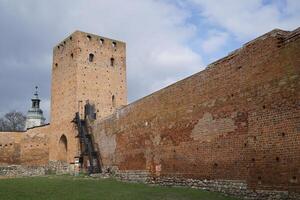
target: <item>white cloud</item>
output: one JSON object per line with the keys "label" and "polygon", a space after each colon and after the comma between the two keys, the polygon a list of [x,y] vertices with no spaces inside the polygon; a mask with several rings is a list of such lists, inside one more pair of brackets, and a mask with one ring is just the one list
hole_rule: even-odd
{"label": "white cloud", "polygon": [[[29,0],[25,2],[7,1],[0,1],[0,26],[9,28],[8,32],[4,32],[2,38],[11,42],[5,46],[10,49],[8,50],[3,48],[3,53],[13,55],[18,54],[18,63],[21,63],[19,67],[27,70],[25,76],[30,77],[36,68],[43,69],[48,73],[51,65],[49,57],[52,56],[52,47],[57,43],[75,30],[80,30],[97,34],[125,41],[127,44],[127,70],[129,98],[131,101],[163,87],[170,83],[178,80],[201,70],[203,66],[201,57],[188,46],[188,42],[194,38],[196,33],[194,25],[186,21],[189,17],[189,12],[177,7],[169,2],[165,1],[149,0],[132,0],[128,1],[116,0],[65,1],[56,0],[50,1],[41,1]],[[43,106],[49,106],[47,98],[43,100]],[[25,84],[21,87],[30,87],[28,91],[32,91],[32,85]],[[31,100],[25,99],[19,99],[20,104]],[[40,81],[44,81],[45,77],[40,76]],[[46,114],[49,112],[47,108],[44,108]],[[8,103],[1,101],[2,106]],[[36,78],[33,85],[38,84]],[[35,63],[40,60],[40,66]],[[27,110],[27,103],[23,109]],[[3,54],[2,58],[8,57]],[[20,33],[23,37],[19,38]],[[47,59],[49,63],[45,62]]]}
{"label": "white cloud", "polygon": [[156,91],[158,88],[162,88],[168,86],[177,81],[177,79],[171,78],[167,78],[162,81],[161,82],[157,81],[151,84],[150,90],[152,91]]}
{"label": "white cloud", "polygon": [[[1,68],[0,79],[0,90],[3,96],[0,100],[0,112],[6,109],[16,109],[27,110],[30,96],[35,85],[41,86],[41,96],[44,102],[49,106],[49,98],[50,88],[50,72],[52,52],[52,47],[57,43],[75,30],[81,30],[125,41],[127,45],[127,70],[129,98],[131,101],[138,98],[203,69],[202,57],[193,50],[201,48],[205,54],[214,54],[228,45],[228,41],[232,41],[232,36],[244,42],[266,32],[274,28],[293,29],[299,25],[300,17],[300,1],[296,0],[275,1],[265,5],[263,0],[225,0],[221,1],[213,0],[175,0],[132,0],[128,1],[118,0],[81,0],[75,1],[71,0],[59,1],[61,0],[43,1],[30,0],[24,1],[0,0],[0,25],[2,28],[0,42],[0,64]],[[201,16],[198,20],[194,14],[195,9]],[[10,103],[12,99],[16,99],[15,104]],[[12,77],[15,77],[16,81],[12,81]],[[191,2],[193,9],[189,6]]]}
{"label": "white cloud", "polygon": [[175,47],[171,47],[170,49],[160,49],[157,51],[153,51],[151,55],[149,55],[148,59],[152,60],[153,66],[157,66],[157,68],[150,67],[148,73],[152,73],[158,78],[153,81],[150,85],[149,91],[152,92],[169,85],[175,82],[184,77],[192,74],[201,70],[203,66],[202,61],[198,54],[195,53],[188,48],[180,46]]}
{"label": "white cloud", "polygon": [[281,4],[276,1],[272,1],[267,4],[262,0],[253,0],[249,1],[241,0],[222,0],[224,1],[212,0],[208,1],[204,0],[188,0],[198,7],[199,13],[211,23],[219,27],[223,28],[228,32],[232,33],[239,39],[248,40],[275,28],[288,29],[288,30],[293,29],[299,26],[300,16],[300,4],[298,0],[281,1]]}
{"label": "white cloud", "polygon": [[218,51],[225,45],[227,41],[229,36],[228,35],[226,32],[217,32],[209,34],[209,37],[204,40],[201,45],[202,50],[206,53],[212,53]]}

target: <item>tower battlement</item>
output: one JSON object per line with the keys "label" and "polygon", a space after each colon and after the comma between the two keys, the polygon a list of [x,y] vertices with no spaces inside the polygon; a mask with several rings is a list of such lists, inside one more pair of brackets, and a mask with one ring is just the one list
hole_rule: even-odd
{"label": "tower battlement", "polygon": [[[128,104],[127,103],[126,68],[126,44],[123,42],[79,31],[76,31],[53,48],[52,80],[51,97],[51,125],[54,135],[53,145],[55,145],[63,133],[68,141],[68,160],[72,160],[78,152],[78,146],[75,137],[74,125],[70,122],[74,119],[76,111],[83,115],[84,105],[87,101],[95,105],[97,119],[100,119],[113,113],[118,107]],[[50,153],[50,158],[55,160],[59,157],[59,153]],[[60,160],[65,160],[65,158],[60,158]]]}
{"label": "tower battlement", "polygon": [[126,44],[123,42],[79,31],[76,31],[53,48],[53,54],[52,77],[51,124],[65,120],[69,120],[74,117],[74,113],[78,111],[82,111],[83,104],[88,100],[95,104],[97,112],[97,118],[102,118],[112,113],[118,107],[127,104],[126,68]]}

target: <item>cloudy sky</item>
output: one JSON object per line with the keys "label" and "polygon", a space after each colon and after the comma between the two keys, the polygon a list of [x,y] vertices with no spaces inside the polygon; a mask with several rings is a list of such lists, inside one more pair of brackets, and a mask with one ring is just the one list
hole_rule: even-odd
{"label": "cloudy sky", "polygon": [[157,0],[39,0],[0,0],[0,27],[1,31],[0,40],[0,115],[11,110],[18,110],[25,113],[30,106],[30,101],[35,85],[40,86],[40,96],[42,100],[42,108],[49,119],[50,99],[50,78],[53,46],[76,30],[80,30],[124,41],[127,43],[127,69],[129,100],[131,102],[159,89],[204,69],[209,63],[226,55],[246,42],[264,33],[276,28],[292,30],[300,26],[300,0],[294,0]]}

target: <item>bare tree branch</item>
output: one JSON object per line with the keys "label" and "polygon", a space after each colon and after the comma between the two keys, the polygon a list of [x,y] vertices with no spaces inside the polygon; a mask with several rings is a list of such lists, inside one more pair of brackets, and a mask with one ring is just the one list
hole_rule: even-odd
{"label": "bare tree branch", "polygon": [[11,112],[5,114],[4,117],[0,118],[0,131],[24,131],[25,127],[26,117],[23,113],[15,111],[11,111]]}

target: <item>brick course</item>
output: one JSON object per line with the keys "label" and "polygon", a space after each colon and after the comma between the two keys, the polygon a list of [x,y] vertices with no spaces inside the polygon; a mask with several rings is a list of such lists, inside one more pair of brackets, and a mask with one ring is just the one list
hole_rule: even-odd
{"label": "brick course", "polygon": [[[299,97],[300,45],[299,35],[300,29],[291,32],[276,30],[272,31],[246,44],[241,48],[227,56],[209,65],[205,70],[141,99],[118,110],[111,116],[97,122],[93,125],[95,141],[99,147],[103,162],[106,167],[116,167],[120,170],[148,170],[155,177],[173,177],[215,180],[245,180],[251,189],[270,189],[296,191],[300,191],[299,182],[300,172]],[[101,141],[104,137],[108,142]]]}
{"label": "brick course", "polygon": [[[128,105],[127,100],[125,43],[77,31],[53,48],[51,111],[51,125],[34,128],[22,133],[0,133],[0,165],[13,165],[42,166],[36,172],[34,167],[32,173],[44,173],[48,165],[63,171],[68,168],[64,164],[74,162],[74,157],[79,155],[79,145],[76,136],[77,131],[72,121],[76,111],[83,113],[83,105],[88,100],[96,106],[97,119],[91,124],[96,145],[100,152],[103,168],[117,171],[121,178],[130,179],[128,174],[142,173],[142,178],[161,184],[187,185],[191,182],[199,188],[202,183],[206,187],[222,189],[237,185],[243,187],[246,195],[249,189],[300,192],[300,120],[299,98],[300,54],[300,29],[290,31],[274,30],[252,41],[225,57],[211,64],[204,70]],[[3,168],[5,173],[23,174],[25,168]],[[60,139],[63,135],[67,140],[65,152]]]}

